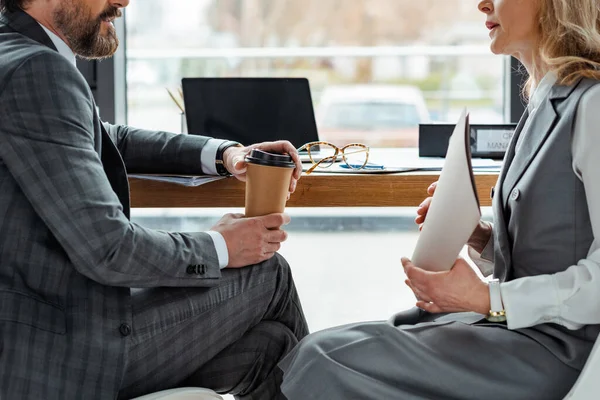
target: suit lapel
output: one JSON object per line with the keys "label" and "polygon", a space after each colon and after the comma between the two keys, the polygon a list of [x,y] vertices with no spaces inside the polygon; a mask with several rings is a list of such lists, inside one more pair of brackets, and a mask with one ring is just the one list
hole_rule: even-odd
{"label": "suit lapel", "polygon": [[130,218],[130,207],[129,186],[128,179],[124,163],[119,152],[101,122],[100,124],[102,137],[101,146],[101,159],[105,173],[110,183],[113,190],[118,197],[123,207],[123,212],[129,220]]}
{"label": "suit lapel", "polygon": [[52,41],[37,21],[24,11],[17,11],[15,12],[5,12],[0,15],[0,21],[14,31],[22,34],[56,51],[57,50]]}
{"label": "suit lapel", "polygon": [[[529,117],[528,109],[526,109],[519,122],[515,130],[515,132],[512,138],[505,156],[502,168],[496,186],[496,192],[492,203],[500,205],[504,202],[495,200],[500,200],[504,197],[502,188],[504,187],[504,182],[515,156],[515,152],[516,144],[520,136]],[[500,208],[496,210],[500,214],[497,214],[500,220],[504,220],[503,216],[504,216],[503,210]]]}
{"label": "suit lapel", "polygon": [[[508,221],[506,221],[503,205],[503,198],[502,189],[504,180],[510,167],[515,155],[515,150],[516,144],[520,136],[529,117],[529,111],[526,109],[518,124],[510,143],[504,160],[503,165],[496,187],[496,192],[493,199],[493,206],[495,218],[494,230],[497,242],[501,247],[503,243],[509,243],[508,236]],[[495,255],[494,276],[505,282],[511,260],[506,258],[510,256],[510,252],[502,251],[495,251]]]}
{"label": "suit lapel", "polygon": [[[519,122],[515,130],[515,132],[512,138],[505,156],[501,172],[499,178],[498,182],[500,183],[504,182],[512,162],[515,156],[516,144],[529,117],[529,113],[528,109],[526,109]],[[500,184],[496,191],[499,197],[501,195],[501,186]]]}
{"label": "suit lapel", "polygon": [[113,191],[117,196],[123,208],[123,214],[130,220],[130,191],[128,178],[125,165],[120,153],[103,125],[97,112],[95,101],[93,103],[94,123],[99,125],[101,134],[100,147],[100,155],[103,168]]}
{"label": "suit lapel", "polygon": [[556,110],[557,102],[569,96],[569,95],[578,84],[567,86],[554,85],[549,95],[540,106],[536,114],[533,118],[525,135],[521,141],[519,151],[515,153],[516,140],[513,141],[512,156],[513,158],[508,166],[507,164],[502,187],[502,204],[506,208],[510,194],[536,156],[555,126],[558,121],[558,115]]}
{"label": "suit lapel", "polygon": [[[543,102],[535,116],[530,117],[527,110],[521,119],[509,146],[504,162],[493,201],[494,213],[496,220],[494,227],[494,233],[496,237],[495,261],[494,276],[504,281],[509,277],[512,266],[511,247],[508,230],[508,223],[506,207],[511,192],[535,157],[558,121],[558,115],[556,110],[557,102],[569,96],[577,84],[570,86],[562,86],[554,85],[547,99]],[[523,132],[527,119],[531,119],[528,132]],[[516,153],[516,145],[519,138],[524,133],[519,149]]]}

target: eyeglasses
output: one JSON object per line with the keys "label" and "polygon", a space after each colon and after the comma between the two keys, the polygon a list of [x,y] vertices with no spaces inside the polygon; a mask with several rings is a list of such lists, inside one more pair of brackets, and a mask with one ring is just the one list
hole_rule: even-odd
{"label": "eyeglasses", "polygon": [[310,160],[314,164],[304,173],[309,174],[314,171],[317,167],[326,168],[331,166],[341,154],[343,160],[350,169],[359,170],[365,168],[368,162],[369,154],[369,147],[363,144],[357,143],[352,143],[340,148],[331,143],[318,141],[307,143],[297,149],[299,152],[306,151]]}

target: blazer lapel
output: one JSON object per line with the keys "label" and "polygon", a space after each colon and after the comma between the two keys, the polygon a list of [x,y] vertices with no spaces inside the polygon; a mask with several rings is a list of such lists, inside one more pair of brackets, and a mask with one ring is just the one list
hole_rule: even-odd
{"label": "blazer lapel", "polygon": [[502,203],[506,208],[511,192],[519,181],[528,167],[536,156],[550,134],[553,130],[558,120],[558,115],[556,109],[556,102],[567,97],[578,84],[568,86],[563,86],[555,85],[546,99],[540,106],[521,142],[519,151],[515,153],[516,140],[513,140],[512,147],[512,159],[509,165],[505,166],[506,170],[502,187]]}
{"label": "blazer lapel", "polygon": [[506,246],[509,242],[508,235],[508,227],[503,208],[503,196],[502,192],[503,182],[514,158],[516,144],[529,117],[529,111],[526,109],[518,124],[510,143],[504,159],[503,165],[496,187],[496,191],[492,200],[495,218],[494,229],[495,239],[497,244],[495,254],[494,277],[498,278],[503,282],[505,281],[508,273],[508,269],[510,265],[510,252]]}
{"label": "blazer lapel", "polygon": [[36,20],[24,11],[19,10],[15,12],[5,12],[0,15],[0,21],[8,26],[14,31],[22,34],[56,51],[57,50],[49,36],[48,36],[44,30]]}
{"label": "blazer lapel", "polygon": [[130,219],[130,191],[127,173],[125,165],[120,153],[101,121],[96,111],[97,110],[95,102],[93,100],[94,120],[99,125],[101,134],[100,147],[100,156],[104,171],[114,192],[117,196],[123,208],[123,212],[128,219]]}
{"label": "blazer lapel", "polygon": [[515,156],[516,144],[529,117],[529,112],[527,108],[526,108],[524,113],[520,119],[510,143],[504,159],[498,182],[500,183],[496,189],[497,196],[501,196],[502,186],[502,182],[504,182],[505,178]]}
{"label": "blazer lapel", "polygon": [[128,179],[124,163],[119,152],[102,124],[100,123],[102,137],[101,146],[101,158],[104,170],[113,190],[119,199],[123,207],[123,212],[126,216],[130,220],[130,201],[129,192],[130,194]]}

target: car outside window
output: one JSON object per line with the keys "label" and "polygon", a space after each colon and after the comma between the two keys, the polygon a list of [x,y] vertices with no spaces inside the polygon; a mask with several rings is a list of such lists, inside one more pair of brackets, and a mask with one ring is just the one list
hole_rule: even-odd
{"label": "car outside window", "polygon": [[353,129],[368,130],[389,129],[411,127],[417,126],[421,122],[418,113],[416,106],[409,104],[405,104],[394,102],[369,102],[361,103],[357,102],[355,103],[343,103],[330,105],[324,117],[322,127],[326,129]]}

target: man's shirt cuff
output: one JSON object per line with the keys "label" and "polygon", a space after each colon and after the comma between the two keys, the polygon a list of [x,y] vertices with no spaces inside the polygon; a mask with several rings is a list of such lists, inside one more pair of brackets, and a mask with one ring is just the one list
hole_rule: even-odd
{"label": "man's shirt cuff", "polygon": [[216,168],[216,155],[219,147],[222,143],[227,142],[227,140],[215,139],[209,139],[204,146],[201,153],[201,167],[204,174],[209,175],[219,175]]}
{"label": "man's shirt cuff", "polygon": [[227,246],[225,241],[223,237],[219,232],[213,231],[207,231],[206,233],[210,235],[213,241],[217,255],[220,269],[226,268],[229,263],[229,259]]}

